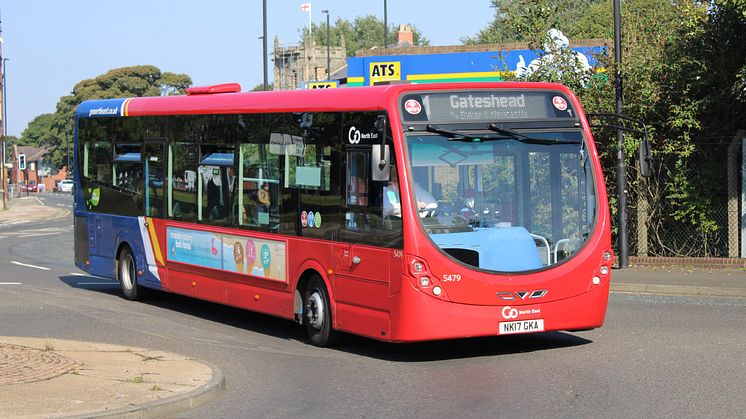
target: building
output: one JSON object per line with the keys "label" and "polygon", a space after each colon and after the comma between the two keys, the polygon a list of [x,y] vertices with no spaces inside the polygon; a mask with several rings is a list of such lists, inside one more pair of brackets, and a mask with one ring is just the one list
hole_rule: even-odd
{"label": "building", "polygon": [[[49,192],[54,191],[57,181],[62,180],[67,178],[67,169],[64,167],[58,171],[53,169],[44,159],[47,153],[47,149],[43,147],[12,145],[12,159],[13,167],[10,171],[9,183],[16,191],[21,190],[22,185],[39,185],[36,190]],[[19,165],[19,156],[24,154],[26,165],[26,169],[22,171]]]}
{"label": "building", "polygon": [[[274,42],[274,67],[273,72],[274,90],[283,90],[303,88],[305,84],[311,81],[329,80],[327,73],[327,47],[323,45],[317,45],[313,39],[301,46],[281,46],[276,36]],[[347,56],[344,39],[342,39],[339,47],[331,46],[329,50],[331,73],[346,65]]]}
{"label": "building", "polygon": [[[420,83],[433,82],[485,81],[501,81],[507,73],[530,72],[533,64],[543,60],[535,50],[525,43],[442,46],[420,47],[413,46],[413,34],[409,25],[400,25],[397,44],[384,49],[357,50],[355,57],[349,58],[346,76],[348,86],[361,86],[402,82]],[[599,39],[577,40],[570,41],[557,30],[549,33],[554,43],[571,48],[583,64],[592,67],[597,63],[597,54],[604,54],[607,50],[607,41]]]}

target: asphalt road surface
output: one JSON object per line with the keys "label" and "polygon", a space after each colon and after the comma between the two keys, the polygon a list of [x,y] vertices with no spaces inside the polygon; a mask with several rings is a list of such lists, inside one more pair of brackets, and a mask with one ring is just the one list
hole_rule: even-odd
{"label": "asphalt road surface", "polygon": [[[612,294],[605,327],[582,333],[553,333],[402,345],[387,344],[350,336],[338,348],[322,349],[306,344],[302,328],[288,321],[172,295],[161,295],[143,303],[123,300],[114,281],[82,275],[73,265],[72,219],[41,222],[0,226],[0,335],[43,337],[92,341],[167,350],[203,359],[224,370],[227,388],[219,399],[179,416],[188,417],[450,417],[743,417],[746,406],[746,340],[746,299],[672,297]],[[46,205],[70,205],[70,196],[44,197]]]}

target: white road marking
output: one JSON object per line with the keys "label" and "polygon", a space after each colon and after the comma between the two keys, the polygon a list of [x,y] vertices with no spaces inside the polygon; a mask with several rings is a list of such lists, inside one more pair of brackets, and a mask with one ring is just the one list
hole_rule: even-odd
{"label": "white road marking", "polygon": [[39,266],[28,264],[23,263],[15,261],[11,261],[11,263],[16,265],[21,266],[33,268],[47,271],[51,270],[50,268]]}
{"label": "white road marking", "polygon": [[42,233],[30,234],[20,235],[17,237],[21,238],[36,237],[40,236],[57,235],[62,233],[60,232],[53,232],[51,233]]}
{"label": "white road marking", "polygon": [[0,282],[0,285],[21,285],[21,283],[19,282]]}
{"label": "white road marking", "polygon": [[46,204],[37,197],[34,197],[39,204],[41,205],[45,205]]}
{"label": "white road marking", "polygon": [[19,224],[29,223],[31,221],[29,220],[8,220],[0,222],[0,226],[7,226]]}

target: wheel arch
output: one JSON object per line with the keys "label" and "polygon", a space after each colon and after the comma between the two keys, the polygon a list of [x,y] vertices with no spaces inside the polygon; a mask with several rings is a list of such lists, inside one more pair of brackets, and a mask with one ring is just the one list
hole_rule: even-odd
{"label": "wheel arch", "polygon": [[294,317],[298,322],[302,324],[303,295],[309,279],[314,275],[318,275],[322,280],[326,287],[330,305],[332,309],[332,317],[336,323],[335,297],[332,288],[331,279],[327,273],[319,264],[314,261],[309,261],[302,265],[300,271],[302,272],[299,276],[294,288],[294,300],[293,307]]}

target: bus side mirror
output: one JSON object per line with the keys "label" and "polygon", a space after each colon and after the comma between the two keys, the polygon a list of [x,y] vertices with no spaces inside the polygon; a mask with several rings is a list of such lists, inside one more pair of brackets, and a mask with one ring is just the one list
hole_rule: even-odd
{"label": "bus side mirror", "polygon": [[652,158],[649,141],[647,139],[643,139],[640,144],[639,154],[640,166],[640,174],[645,177],[650,177],[651,175]]}
{"label": "bus side mirror", "polygon": [[371,176],[373,181],[390,181],[390,157],[389,146],[387,145],[373,144],[371,150]]}

